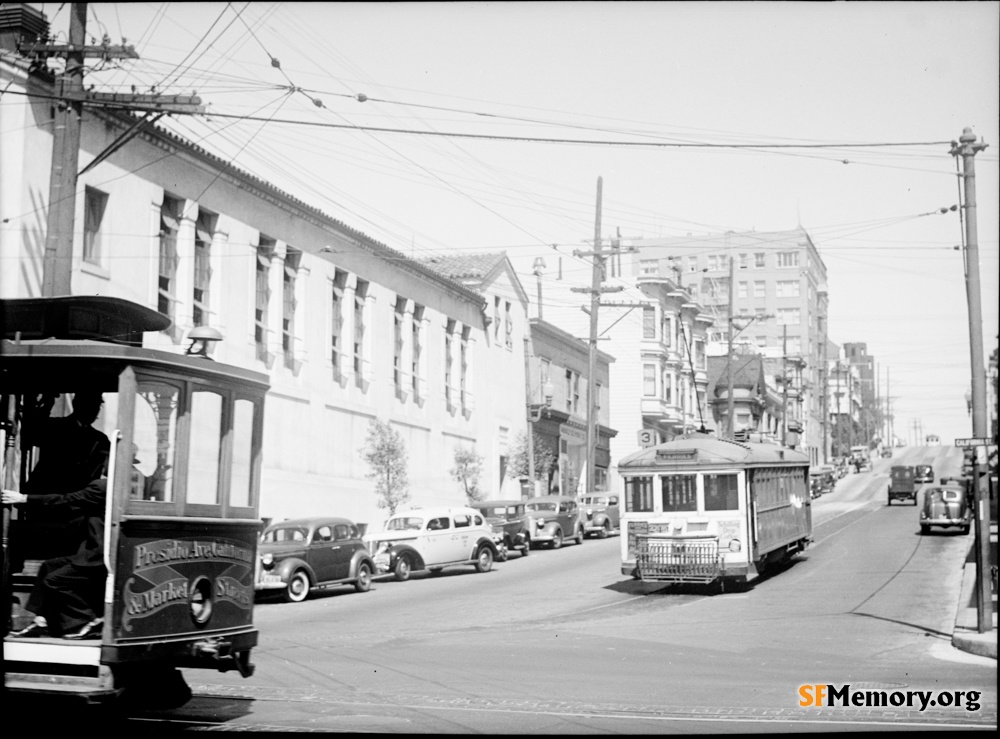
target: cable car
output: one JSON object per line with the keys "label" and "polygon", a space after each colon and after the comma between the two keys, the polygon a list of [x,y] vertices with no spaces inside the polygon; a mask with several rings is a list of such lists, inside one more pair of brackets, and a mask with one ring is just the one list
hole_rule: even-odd
{"label": "cable car", "polygon": [[[98,632],[77,640],[49,629],[30,638],[15,636],[35,621],[25,607],[47,562],[73,548],[81,538],[71,522],[47,519],[43,508],[29,504],[4,506],[4,649],[4,685],[7,692],[76,696],[93,703],[127,696],[139,704],[173,708],[191,697],[179,668],[200,668],[252,675],[251,653],[259,637],[253,621],[255,551],[262,523],[258,514],[264,402],[269,382],[264,374],[214,361],[204,353],[184,353],[142,347],[143,333],[165,330],[171,323],[164,315],[129,301],[109,297],[69,296],[0,300],[0,391],[3,395],[4,487],[28,497],[62,495],[76,458],[48,447],[40,433],[53,418],[67,415],[80,394],[99,394],[103,404],[93,425],[107,440],[106,485],[103,537],[104,574],[99,572],[94,608]],[[54,408],[39,418],[43,398]]]}

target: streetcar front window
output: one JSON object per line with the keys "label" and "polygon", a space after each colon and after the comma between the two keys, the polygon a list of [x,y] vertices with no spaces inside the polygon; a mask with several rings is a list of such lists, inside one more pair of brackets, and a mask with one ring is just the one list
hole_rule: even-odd
{"label": "streetcar front window", "polygon": [[653,512],[653,485],[651,477],[633,477],[631,478],[626,478],[624,483],[625,497],[628,512]]}
{"label": "streetcar front window", "polygon": [[138,469],[145,477],[142,499],[169,502],[173,500],[173,475],[177,436],[177,427],[181,389],[171,384],[150,381],[139,383],[136,401],[134,430],[135,458],[139,460]]}
{"label": "streetcar front window", "polygon": [[191,440],[187,473],[187,503],[215,505],[219,503],[219,468],[222,433],[222,419],[223,397],[215,391],[194,390],[191,397]]}
{"label": "streetcar front window", "polygon": [[704,485],[705,511],[736,511],[739,507],[739,500],[736,474],[704,474]]}
{"label": "streetcar front window", "polygon": [[231,507],[248,507],[252,506],[251,489],[251,476],[253,456],[254,402],[247,399],[237,399],[234,405],[233,442],[233,460],[229,503]]}
{"label": "streetcar front window", "polygon": [[661,479],[661,499],[663,512],[697,512],[697,501],[695,475],[663,475]]}

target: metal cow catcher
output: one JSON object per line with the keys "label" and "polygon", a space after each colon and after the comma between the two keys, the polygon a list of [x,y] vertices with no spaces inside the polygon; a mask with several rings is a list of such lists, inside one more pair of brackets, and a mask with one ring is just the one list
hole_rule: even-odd
{"label": "metal cow catcher", "polygon": [[617,465],[624,482],[625,513],[622,518],[622,573],[642,581],[683,583],[746,582],[756,578],[763,569],[805,550],[811,538],[811,511],[808,458],[804,454],[776,444],[721,440],[698,432],[634,453]]}
{"label": "metal cow catcher", "polygon": [[[252,673],[251,651],[258,641],[253,621],[254,569],[259,532],[258,497],[264,400],[268,387],[265,375],[194,356],[142,347],[142,332],[168,329],[169,319],[140,305],[114,298],[69,297],[0,301],[3,337],[0,353],[5,438],[4,485],[32,496],[66,492],[60,475],[73,460],[71,453],[62,458],[41,433],[41,423],[70,413],[75,395],[99,393],[104,403],[93,426],[109,439],[103,553],[107,574],[95,609],[103,621],[98,638],[73,641],[56,634],[29,639],[12,637],[34,617],[23,608],[43,563],[80,542],[66,522],[48,520],[28,504],[4,508],[4,678],[5,690],[81,696],[93,701],[120,696],[175,706],[190,697],[179,667]],[[42,399],[55,406],[40,422],[32,414]]]}

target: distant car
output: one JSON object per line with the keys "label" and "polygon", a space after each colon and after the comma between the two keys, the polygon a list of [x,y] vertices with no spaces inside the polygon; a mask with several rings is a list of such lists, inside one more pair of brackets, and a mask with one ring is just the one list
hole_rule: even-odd
{"label": "distant car", "polygon": [[959,527],[962,534],[968,534],[971,528],[972,518],[972,510],[964,485],[945,485],[925,487],[923,491],[924,500],[920,516],[921,534],[928,534],[932,527]]}
{"label": "distant car", "polygon": [[526,513],[532,545],[546,543],[553,549],[559,549],[564,542],[571,539],[582,545],[584,537],[584,528],[576,498],[568,496],[548,495],[531,498],[526,501]]}
{"label": "distant car", "polygon": [[915,480],[915,470],[913,466],[896,465],[891,467],[888,489],[888,503],[890,506],[895,499],[908,499],[912,501],[914,505],[917,505],[917,484]]}
{"label": "distant car", "polygon": [[892,446],[884,446],[881,451],[881,458],[891,458],[893,455]]}
{"label": "distant car", "polygon": [[830,472],[824,470],[820,467],[810,469],[809,477],[810,481],[810,498],[817,498],[824,494],[832,492],[834,488],[834,480]]}
{"label": "distant car", "polygon": [[530,536],[525,515],[525,502],[521,500],[492,500],[479,502],[474,506],[486,519],[492,526],[494,537],[498,550],[498,557],[499,561],[505,561],[510,551],[516,550],[520,552],[521,556],[527,556],[530,551]]}
{"label": "distant car", "polygon": [[834,465],[827,464],[825,465],[820,465],[815,469],[824,475],[826,482],[826,488],[823,492],[833,492],[834,490],[835,484],[838,478],[836,468]]}
{"label": "distant car", "polygon": [[914,481],[921,484],[934,482],[934,473],[932,465],[916,465],[915,470]]}
{"label": "distant car", "polygon": [[583,523],[585,536],[595,536],[603,539],[614,533],[620,533],[620,511],[619,496],[608,493],[592,493],[579,497],[579,506],[582,513],[581,518]]}
{"label": "distant car", "polygon": [[393,515],[385,523],[382,531],[364,535],[379,574],[391,572],[397,581],[408,581],[412,572],[427,570],[435,574],[445,567],[460,565],[473,565],[478,572],[488,572],[499,555],[493,534],[493,529],[481,512],[467,507],[434,507],[423,509],[415,509]]}
{"label": "distant car", "polygon": [[312,589],[352,584],[357,592],[369,591],[375,566],[356,524],[345,518],[318,517],[286,520],[269,526],[263,531],[258,548],[258,563],[255,589],[260,592],[281,591],[286,601],[300,602],[306,599]]}

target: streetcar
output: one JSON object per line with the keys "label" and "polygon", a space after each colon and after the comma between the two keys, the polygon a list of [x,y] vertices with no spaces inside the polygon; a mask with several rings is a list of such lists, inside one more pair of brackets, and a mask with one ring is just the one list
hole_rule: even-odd
{"label": "streetcar", "polygon": [[643,582],[682,583],[746,583],[756,579],[765,570],[805,550],[811,541],[812,527],[808,456],[776,443],[726,440],[697,432],[630,454],[617,465],[623,481],[625,511],[622,517],[621,572]]}
{"label": "streetcar", "polygon": [[25,606],[47,560],[65,551],[72,530],[39,517],[29,506],[4,506],[4,685],[6,693],[76,696],[89,703],[126,701],[166,708],[179,706],[191,696],[180,668],[200,668],[252,675],[251,653],[259,638],[253,621],[255,556],[262,523],[258,514],[264,403],[268,385],[266,375],[212,360],[192,342],[187,354],[143,347],[143,333],[167,330],[170,319],[144,306],[112,297],[71,296],[1,300],[0,389],[3,403],[4,487],[23,495],[54,494],[50,480],[36,471],[49,450],[38,446],[33,410],[44,397],[52,403],[51,418],[67,415],[82,392],[104,400],[93,426],[106,437],[103,569],[96,574],[95,634],[76,640],[44,631],[35,638],[17,638],[34,616]]}

